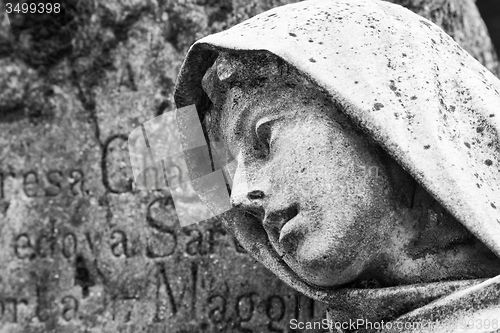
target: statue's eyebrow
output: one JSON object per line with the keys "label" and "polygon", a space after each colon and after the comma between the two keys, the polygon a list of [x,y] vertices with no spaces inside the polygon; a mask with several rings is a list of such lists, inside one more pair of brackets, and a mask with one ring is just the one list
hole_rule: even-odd
{"label": "statue's eyebrow", "polygon": [[236,137],[242,137],[245,133],[241,130],[245,128],[245,126],[243,126],[245,122],[249,122],[251,125],[255,124],[254,126],[250,126],[250,131],[254,132],[258,127],[269,122],[275,121],[283,118],[292,116],[296,116],[297,111],[286,111],[286,106],[284,102],[280,101],[275,105],[262,109],[262,111],[254,115],[252,113],[251,109],[256,107],[258,105],[258,101],[253,103],[246,105],[235,116],[237,120],[233,123],[231,136],[232,134]]}
{"label": "statue's eyebrow", "polygon": [[273,115],[269,115],[271,116],[266,115],[258,118],[260,119],[256,122],[255,129],[256,130],[261,126],[266,124],[280,120],[284,118],[290,117],[294,117],[297,115],[297,111],[292,111],[294,112],[288,112],[280,113]]}

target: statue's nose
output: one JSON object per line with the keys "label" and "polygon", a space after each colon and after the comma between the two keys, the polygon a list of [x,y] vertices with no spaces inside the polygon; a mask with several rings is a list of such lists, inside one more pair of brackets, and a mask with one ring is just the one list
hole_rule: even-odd
{"label": "statue's nose", "polygon": [[236,158],[237,162],[232,181],[232,185],[230,199],[230,203],[232,207],[240,210],[244,210],[248,211],[254,215],[263,215],[263,202],[265,195],[262,187],[254,182],[250,184],[248,171],[245,162],[244,155],[240,152]]}
{"label": "statue's nose", "polygon": [[265,196],[263,191],[259,190],[256,190],[249,192],[247,195],[248,200],[252,201],[262,199],[264,199]]}
{"label": "statue's nose", "polygon": [[231,199],[231,203],[232,207],[254,216],[255,217],[262,221],[264,217],[265,213],[264,205],[265,195],[263,191],[259,190],[253,190],[246,193],[241,193],[239,194],[232,192]]}

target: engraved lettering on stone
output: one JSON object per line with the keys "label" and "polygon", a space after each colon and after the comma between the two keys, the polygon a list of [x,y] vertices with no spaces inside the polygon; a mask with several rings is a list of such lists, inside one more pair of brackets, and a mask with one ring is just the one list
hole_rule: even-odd
{"label": "engraved lettering on stone", "polygon": [[68,232],[70,233],[65,234],[62,240],[62,252],[64,257],[68,259],[72,258],[76,253],[77,251],[77,238],[74,233]]}
{"label": "engraved lettering on stone", "polygon": [[83,196],[84,192],[84,176],[82,171],[80,170],[76,170],[76,169],[70,171],[70,178],[69,178],[71,193],[76,196],[78,195]]}
{"label": "engraved lettering on stone", "polygon": [[49,186],[45,188],[45,195],[48,196],[56,196],[61,192],[63,176],[61,171],[56,170],[52,170],[47,173],[46,176]]}
{"label": "engraved lettering on stone", "polygon": [[115,257],[127,256],[127,245],[128,243],[127,236],[124,231],[120,230],[115,230],[111,235],[111,248],[112,252]]}
{"label": "engraved lettering on stone", "polygon": [[27,172],[24,176],[23,189],[26,196],[30,197],[34,197],[38,196],[39,186],[39,182],[37,173],[33,171],[29,171],[31,172]]}
{"label": "engraved lettering on stone", "polygon": [[62,298],[61,303],[63,305],[62,314],[62,318],[66,321],[70,321],[77,318],[77,316],[79,304],[78,300],[75,297],[71,296],[64,296],[66,297]]}

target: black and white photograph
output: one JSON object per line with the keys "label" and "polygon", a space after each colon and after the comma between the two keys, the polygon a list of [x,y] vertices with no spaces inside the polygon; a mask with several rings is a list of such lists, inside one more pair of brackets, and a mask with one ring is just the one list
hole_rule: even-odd
{"label": "black and white photograph", "polygon": [[500,0],[0,0],[0,333],[500,333]]}

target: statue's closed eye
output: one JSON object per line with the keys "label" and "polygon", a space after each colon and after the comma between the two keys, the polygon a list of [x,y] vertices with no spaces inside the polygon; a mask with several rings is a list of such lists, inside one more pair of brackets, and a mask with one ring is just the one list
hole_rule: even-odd
{"label": "statue's closed eye", "polygon": [[258,120],[255,126],[255,133],[259,142],[264,145],[269,153],[273,143],[275,135],[272,135],[276,132],[272,130],[274,124],[279,121],[283,120],[285,118],[292,118],[297,115],[295,112],[284,112],[286,113],[275,114],[277,115],[265,116]]}
{"label": "statue's closed eye", "polygon": [[260,145],[263,145],[266,152],[266,157],[270,153],[272,134],[272,127],[273,123],[282,118],[281,114],[280,116],[266,117],[261,118],[256,124],[255,129],[255,133]]}
{"label": "statue's closed eye", "polygon": [[267,117],[260,119],[256,124],[255,128],[255,132],[259,140],[260,140],[267,143],[270,138],[270,128],[273,121],[268,117]]}

